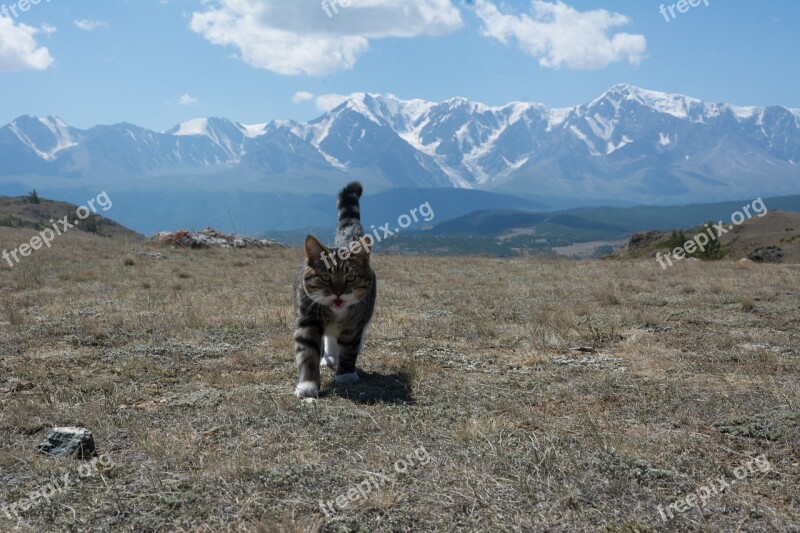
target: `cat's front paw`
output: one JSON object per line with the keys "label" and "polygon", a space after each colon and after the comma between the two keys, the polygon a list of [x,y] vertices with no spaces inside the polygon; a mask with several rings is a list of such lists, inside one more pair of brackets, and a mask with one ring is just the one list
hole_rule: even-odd
{"label": "cat's front paw", "polygon": [[335,371],[337,367],[337,361],[335,358],[326,355],[321,359],[320,366],[322,367],[326,367],[330,369]]}
{"label": "cat's front paw", "polygon": [[335,376],[335,385],[348,385],[356,383],[360,380],[356,372],[352,372],[354,373],[340,374]]}
{"label": "cat's front paw", "polygon": [[299,398],[319,398],[319,385],[312,381],[305,381],[298,384],[295,391],[295,395]]}

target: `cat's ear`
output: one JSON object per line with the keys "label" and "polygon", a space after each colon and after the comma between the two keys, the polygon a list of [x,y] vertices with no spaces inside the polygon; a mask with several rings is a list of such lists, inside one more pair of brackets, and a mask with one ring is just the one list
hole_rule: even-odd
{"label": "cat's ear", "polygon": [[307,258],[309,264],[314,264],[322,260],[325,256],[330,254],[330,250],[321,244],[315,237],[308,235],[305,241],[305,249]]}

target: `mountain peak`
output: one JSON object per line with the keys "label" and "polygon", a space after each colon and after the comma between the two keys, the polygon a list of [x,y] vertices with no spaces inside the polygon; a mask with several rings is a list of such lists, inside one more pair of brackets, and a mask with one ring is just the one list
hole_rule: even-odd
{"label": "mountain peak", "polygon": [[14,136],[26,147],[45,161],[54,161],[60,152],[77,145],[79,134],[67,125],[61,118],[52,116],[38,117],[24,114],[13,121],[8,126]]}
{"label": "mountain peak", "polygon": [[207,135],[208,131],[208,125],[209,121],[208,118],[195,118],[181,123],[165,133],[177,136]]}
{"label": "mountain peak", "polygon": [[14,119],[11,123],[18,123],[37,122],[49,127],[54,126],[65,128],[69,126],[64,120],[57,116],[47,115],[49,116],[36,116],[24,114]]}
{"label": "mountain peak", "polygon": [[445,101],[444,103],[454,106],[466,105],[466,104],[470,103],[470,100],[465,97],[460,96],[456,96],[446,100]]}
{"label": "mountain peak", "polygon": [[599,97],[582,108],[588,110],[609,103],[617,112],[622,105],[628,102],[634,102],[642,106],[652,109],[657,112],[670,115],[682,119],[690,119],[697,116],[701,117],[707,113],[718,113],[717,109],[707,109],[701,100],[680,94],[674,94],[645,89],[628,84],[618,84],[613,86]]}
{"label": "mountain peak", "polygon": [[214,117],[192,118],[161,134],[128,124],[97,127],[84,131],[68,127],[60,118],[23,116],[0,129],[0,176],[73,173],[92,178],[113,173],[133,177],[201,172],[205,176],[229,176],[233,172],[264,186],[291,187],[297,176],[313,175],[321,183],[337,180],[355,172],[380,184],[395,186],[451,186],[467,188],[499,188],[566,196],[592,189],[594,197],[634,197],[647,201],[691,196],[698,192],[752,191],[759,194],[786,194],[800,175],[800,111],[783,108],[740,107],[722,103],[708,103],[684,95],[653,91],[625,83],[614,85],[592,102],[575,107],[551,108],[530,101],[488,105],[460,96],[437,102],[364,92],[343,96],[333,109],[308,122],[274,120],[250,125]]}
{"label": "mountain peak", "polygon": [[682,95],[671,94],[642,88],[629,84],[615,84],[594,101],[599,101],[604,99],[625,100],[635,100],[646,105],[649,102],[673,98],[689,98]]}
{"label": "mountain peak", "polygon": [[607,93],[625,93],[629,94],[638,92],[642,90],[642,89],[638,87],[631,84],[625,83],[620,83],[614,85],[608,89]]}

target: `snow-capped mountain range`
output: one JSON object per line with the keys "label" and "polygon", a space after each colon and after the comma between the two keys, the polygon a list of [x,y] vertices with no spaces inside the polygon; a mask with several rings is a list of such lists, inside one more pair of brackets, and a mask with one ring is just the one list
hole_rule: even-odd
{"label": "snow-capped mountain range", "polygon": [[800,191],[800,110],[776,106],[761,108],[706,102],[686,96],[645,90],[629,85],[617,85],[586,105],[554,109],[537,103],[515,102],[497,108],[458,97],[439,103],[363,93],[355,94],[330,111],[309,122],[279,120],[250,126],[222,118],[203,118],[187,121],[161,133],[126,123],[79,130],[57,118],[22,116],[0,129],[0,175],[2,179],[39,176],[68,181],[134,180],[156,176],[164,187],[194,176],[217,180],[218,184],[301,191],[311,186],[327,191],[356,176],[379,188],[402,187],[459,187],[542,195],[665,203],[790,194]]}

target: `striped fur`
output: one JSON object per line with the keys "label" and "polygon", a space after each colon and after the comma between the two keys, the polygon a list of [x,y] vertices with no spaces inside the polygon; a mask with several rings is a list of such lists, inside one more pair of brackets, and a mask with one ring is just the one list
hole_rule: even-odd
{"label": "striped fur", "polygon": [[359,202],[363,189],[359,182],[352,182],[345,187],[339,194],[337,202],[338,214],[338,221],[337,232],[335,240],[335,247],[349,246],[350,242],[356,242],[364,236],[364,232],[360,220],[360,207]]}
{"label": "striped fur", "polygon": [[[300,372],[296,393],[299,398],[318,396],[320,388],[320,365],[334,368],[337,384],[348,384],[357,381],[356,361],[362,346],[365,332],[373,313],[376,297],[376,277],[369,264],[369,250],[363,246],[353,255],[343,260],[334,256],[334,251],[363,239],[364,235],[360,220],[360,198],[363,190],[360,183],[354,182],[347,185],[338,195],[338,223],[334,249],[326,247],[311,235],[305,239],[306,260],[299,272],[295,283],[296,327],[294,334],[296,363]],[[323,254],[327,254],[327,262],[323,260]]]}

